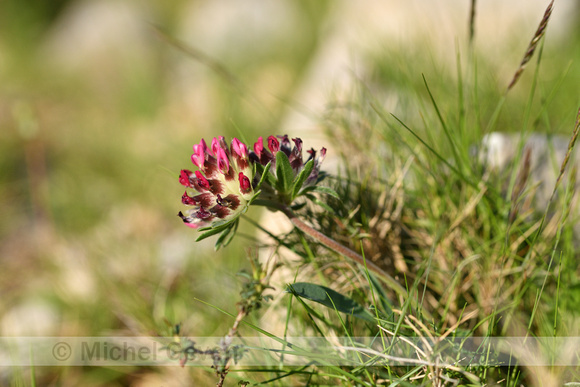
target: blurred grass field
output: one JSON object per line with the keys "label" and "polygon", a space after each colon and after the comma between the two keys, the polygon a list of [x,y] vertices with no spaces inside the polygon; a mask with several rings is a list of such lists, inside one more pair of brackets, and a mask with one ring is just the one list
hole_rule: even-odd
{"label": "blurred grass field", "polygon": [[[155,335],[167,333],[166,320],[193,336],[224,336],[233,320],[196,299],[234,312],[240,289],[236,273],[247,266],[245,249],[259,233],[247,222],[241,231],[250,238],[237,237],[229,247],[214,253],[212,240],[195,243],[195,232],[183,226],[177,216],[182,192],[176,178],[180,169],[190,167],[191,146],[201,138],[243,136],[251,143],[255,137],[278,133],[293,112],[310,109],[299,98],[315,62],[325,46],[339,6],[329,1],[270,2],[261,9],[229,9],[227,1],[214,9],[201,1],[136,2],[5,1],[0,6],[0,202],[0,294],[0,335],[44,336]],[[310,135],[319,140],[325,129],[330,148],[349,165],[343,167],[362,181],[375,173],[389,182],[408,155],[402,148],[419,149],[421,145],[392,120],[385,123],[376,112],[396,115],[444,154],[449,154],[423,81],[423,74],[445,118],[464,129],[459,138],[464,151],[479,140],[526,48],[546,5],[540,5],[534,17],[503,39],[505,46],[489,50],[482,32],[473,51],[467,46],[467,14],[455,42],[438,42],[426,31],[413,47],[401,41],[361,43],[361,51],[351,55],[364,57],[364,72],[353,71],[351,87],[340,98],[329,89],[324,111],[311,113],[320,131]],[[533,58],[517,87],[508,96],[494,129],[508,132],[526,130],[570,135],[580,101],[580,22],[571,15],[566,25],[550,25],[539,68]],[[212,385],[216,379],[210,370],[193,368],[64,368],[0,371],[0,384],[25,385]],[[444,207],[460,181],[442,185],[436,178],[415,190],[417,197],[406,197],[410,211],[424,208],[425,218],[406,223],[434,236],[446,233],[441,228],[453,222],[429,223],[459,208]],[[573,287],[558,301],[565,312],[562,329],[577,333],[579,293],[576,245],[569,229],[562,246],[570,269],[561,279]],[[462,116],[457,86],[459,72],[470,95],[463,96],[478,107]],[[169,42],[175,38],[200,51],[189,53]],[[283,298],[283,286],[294,278],[286,278],[276,286],[275,298]],[[462,241],[457,237],[436,248],[458,248]],[[478,192],[460,189],[462,205]],[[445,287],[445,282],[434,283],[434,296]],[[536,334],[554,322],[537,323]],[[537,88],[536,98],[529,103],[531,85]],[[464,243],[477,244],[479,235]],[[482,251],[496,252],[492,244]],[[260,325],[260,312],[252,320]],[[386,150],[398,150],[381,158]],[[434,159],[417,157],[423,163]],[[249,215],[258,220],[258,210]],[[548,294],[547,305],[556,295]]]}

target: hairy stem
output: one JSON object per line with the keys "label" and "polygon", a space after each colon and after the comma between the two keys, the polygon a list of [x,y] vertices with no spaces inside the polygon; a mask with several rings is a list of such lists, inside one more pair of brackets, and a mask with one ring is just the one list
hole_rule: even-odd
{"label": "hairy stem", "polygon": [[287,206],[278,205],[276,208],[283,212],[289,219],[295,227],[332,250],[372,271],[376,276],[387,284],[400,295],[407,298],[407,292],[395,279],[372,262],[365,259],[364,257],[329,237],[316,230],[304,222]]}

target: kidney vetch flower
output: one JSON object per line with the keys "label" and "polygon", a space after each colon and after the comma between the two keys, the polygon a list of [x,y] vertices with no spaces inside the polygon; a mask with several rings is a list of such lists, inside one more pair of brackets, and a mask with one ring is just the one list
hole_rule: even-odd
{"label": "kidney vetch flower", "polygon": [[222,224],[234,219],[246,209],[248,203],[255,193],[251,183],[254,175],[252,166],[250,164],[248,148],[236,138],[233,139],[230,147],[228,147],[223,136],[212,139],[211,148],[208,147],[203,139],[197,144],[192,147],[194,152],[191,157],[192,163],[200,169],[194,172],[185,169],[180,172],[179,182],[187,188],[182,197],[182,203],[193,208],[179,213],[185,224],[196,229],[207,227],[218,222]]}
{"label": "kidney vetch flower", "polygon": [[302,156],[302,139],[293,138],[294,145],[292,148],[289,137],[285,136],[268,136],[267,149],[263,146],[263,140],[260,136],[251,153],[245,144],[235,137],[229,147],[222,135],[213,139],[209,148],[203,139],[193,146],[192,162],[199,170],[193,172],[184,168],[180,173],[179,181],[186,189],[181,202],[189,208],[177,214],[187,226],[206,232],[200,236],[198,240],[223,231],[222,235],[218,240],[218,245],[229,243],[228,235],[233,236],[232,229],[236,228],[239,216],[247,211],[250,204],[263,192],[263,202],[273,204],[289,205],[299,196],[305,193],[320,179],[319,168],[326,152],[324,147],[320,152],[320,156],[316,158],[317,152],[312,149],[308,151],[309,156],[305,162]]}

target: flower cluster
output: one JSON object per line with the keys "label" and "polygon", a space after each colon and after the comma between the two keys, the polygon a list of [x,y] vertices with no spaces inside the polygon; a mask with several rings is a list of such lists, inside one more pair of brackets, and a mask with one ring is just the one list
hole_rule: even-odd
{"label": "flower cluster", "polygon": [[267,176],[266,183],[263,188],[263,199],[280,204],[291,205],[295,198],[305,192],[304,188],[311,186],[319,180],[319,167],[326,154],[326,149],[322,147],[319,158],[315,149],[308,150],[309,156],[304,163],[302,148],[302,140],[298,138],[291,139],[295,144],[293,147],[288,136],[269,136],[267,140],[267,150],[264,146],[262,136],[254,145],[254,150],[250,154],[250,159],[258,165],[258,170],[269,164],[271,173]]}
{"label": "flower cluster", "polygon": [[194,153],[191,157],[192,163],[200,169],[194,172],[187,170],[182,170],[178,182],[198,194],[192,195],[186,190],[182,197],[182,203],[193,208],[178,214],[187,226],[194,228],[201,228],[212,224],[219,220],[226,222],[236,218],[247,205],[248,201],[253,197],[254,191],[251,183],[254,175],[246,145],[234,138],[229,148],[223,136],[212,139],[211,148],[207,147],[206,142],[202,139],[200,143],[193,146]]}
{"label": "flower cluster", "polygon": [[295,177],[302,171],[306,163],[313,159],[313,169],[305,181],[303,186],[308,186],[317,181],[320,164],[324,160],[326,153],[326,149],[322,148],[320,152],[320,156],[316,158],[316,151],[313,149],[308,150],[309,156],[305,163],[303,160],[302,147],[302,140],[298,138],[291,139],[296,144],[292,148],[288,135],[278,137],[272,136],[268,136],[267,146],[269,151],[264,148],[263,142],[263,138],[259,137],[257,142],[254,145],[254,151],[250,153],[250,159],[264,166],[271,162],[273,170],[276,164],[276,154],[280,152],[284,153],[287,157]]}
{"label": "flower cluster", "polygon": [[309,156],[304,162],[302,151],[302,140],[298,138],[292,139],[294,146],[292,146],[289,137],[285,136],[269,136],[267,142],[267,150],[264,146],[262,137],[254,144],[253,151],[249,151],[247,146],[235,137],[229,147],[223,136],[213,139],[210,148],[203,139],[193,147],[192,163],[200,169],[194,172],[185,169],[180,172],[179,182],[187,188],[181,202],[190,208],[178,214],[187,226],[202,230],[212,229],[197,240],[223,231],[227,235],[237,224],[238,218],[260,194],[262,187],[266,200],[288,206],[298,196],[306,192],[305,188],[312,186],[319,180],[319,167],[327,151],[323,147],[318,158],[315,149],[308,150]]}

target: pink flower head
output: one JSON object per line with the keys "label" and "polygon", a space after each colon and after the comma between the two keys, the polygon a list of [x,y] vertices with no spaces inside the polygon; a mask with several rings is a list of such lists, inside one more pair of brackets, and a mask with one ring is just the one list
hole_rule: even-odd
{"label": "pink flower head", "polygon": [[[299,138],[291,139],[285,134],[284,136],[268,136],[266,150],[262,136],[253,146],[253,151],[249,153],[248,146],[235,137],[228,146],[223,136],[213,138],[209,149],[204,140],[193,146],[192,163],[200,169],[194,172],[185,169],[180,171],[179,182],[187,188],[181,199],[183,205],[188,206],[188,209],[178,214],[188,226],[196,229],[210,227],[217,223],[223,225],[236,220],[248,207],[255,197],[255,191],[259,181],[264,195],[269,195],[269,200],[280,200],[285,204],[289,204],[298,196],[302,194],[301,188],[310,185],[315,184],[318,180],[320,165],[326,154],[326,149],[322,148],[317,158],[317,152],[311,149],[307,160],[303,161],[303,141]],[[280,180],[272,182],[272,178],[277,179],[276,173],[283,171],[285,179],[293,179],[288,166],[276,167],[276,161],[289,164],[293,174],[294,182],[300,182],[301,186],[280,184]],[[270,164],[270,177],[255,175],[255,171],[261,174],[265,173],[263,168],[257,168],[254,163],[264,166]],[[308,176],[300,176],[307,164],[311,170]]]}
{"label": "pink flower head", "polygon": [[214,222],[234,220],[247,206],[254,193],[252,182],[254,176],[253,167],[250,165],[248,147],[237,139],[232,140],[231,152],[222,135],[213,139],[210,150],[203,139],[193,147],[194,153],[191,158],[194,165],[200,169],[194,173],[187,170],[182,170],[179,179],[180,183],[188,189],[182,196],[182,204],[187,205],[188,209],[178,214],[189,227],[200,228],[211,226]]}

